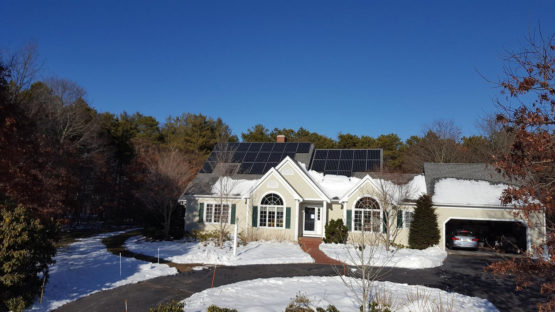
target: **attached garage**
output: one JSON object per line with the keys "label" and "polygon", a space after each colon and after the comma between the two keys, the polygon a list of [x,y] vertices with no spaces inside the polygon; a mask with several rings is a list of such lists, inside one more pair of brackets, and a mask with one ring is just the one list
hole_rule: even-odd
{"label": "attached garage", "polygon": [[462,219],[452,218],[445,223],[444,230],[444,237],[448,240],[452,238],[453,234],[458,230],[465,230],[473,232],[479,240],[480,247],[487,248],[496,248],[503,251],[519,253],[527,250],[528,232],[526,224],[518,221],[477,220],[469,219]]}

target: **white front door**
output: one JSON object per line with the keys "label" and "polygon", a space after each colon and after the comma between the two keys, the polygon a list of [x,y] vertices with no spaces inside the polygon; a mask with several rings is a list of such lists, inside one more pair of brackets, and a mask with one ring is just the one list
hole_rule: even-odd
{"label": "white front door", "polygon": [[304,207],[303,212],[303,236],[313,236],[322,237],[322,207]]}

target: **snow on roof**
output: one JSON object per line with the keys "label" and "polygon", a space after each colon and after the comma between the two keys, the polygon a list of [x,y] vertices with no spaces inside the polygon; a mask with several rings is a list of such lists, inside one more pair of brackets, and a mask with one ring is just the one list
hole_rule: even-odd
{"label": "snow on roof", "polygon": [[236,180],[229,177],[221,177],[213,184],[211,189],[211,193],[215,195],[220,194],[228,194],[234,196],[244,196],[250,194],[251,189],[259,182],[259,179],[250,180],[244,179],[238,179]]}
{"label": "snow on roof", "polygon": [[500,199],[502,192],[509,186],[505,184],[492,184],[486,181],[466,180],[451,178],[444,178],[436,182],[434,188],[434,194],[432,198],[432,201],[437,204],[450,204],[473,205],[502,206]]}
{"label": "snow on roof", "polygon": [[423,175],[417,175],[410,181],[407,184],[410,191],[409,193],[408,199],[414,200],[418,199],[421,195],[427,194],[427,189],[426,185],[425,176]]}
{"label": "snow on roof", "polygon": [[361,180],[360,178],[343,176],[339,175],[325,175],[322,173],[313,170],[309,170],[308,174],[315,183],[317,183],[327,196],[331,199],[335,199],[340,198],[345,194]]}

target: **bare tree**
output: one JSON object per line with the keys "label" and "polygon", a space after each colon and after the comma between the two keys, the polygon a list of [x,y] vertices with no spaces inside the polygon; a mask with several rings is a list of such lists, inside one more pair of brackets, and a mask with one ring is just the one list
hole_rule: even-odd
{"label": "bare tree", "polygon": [[214,210],[214,220],[217,221],[218,227],[218,243],[220,248],[222,248],[225,239],[228,234],[231,207],[230,200],[231,194],[237,182],[231,177],[237,169],[237,164],[232,163],[232,159],[236,149],[230,144],[225,142],[221,142],[216,145],[214,152],[214,166],[213,173],[219,177],[214,188],[218,198],[218,204],[215,205]]}
{"label": "bare tree", "polygon": [[14,52],[7,52],[4,61],[7,65],[11,73],[11,79],[14,93],[16,94],[25,89],[28,89],[42,69],[43,64],[39,59],[38,49],[36,43],[29,43]]}
{"label": "bare tree", "polygon": [[369,305],[373,300],[372,294],[376,293],[375,282],[381,279],[390,270],[389,265],[395,253],[391,252],[382,253],[383,249],[380,244],[383,240],[380,234],[372,232],[364,226],[362,226],[358,235],[350,235],[348,242],[345,246],[347,257],[346,262],[352,266],[350,269],[341,268],[334,266],[335,270],[345,285],[352,293],[357,302],[361,307],[361,311],[365,312],[369,311]]}
{"label": "bare tree", "polygon": [[398,216],[404,212],[399,208],[403,201],[409,198],[415,190],[413,186],[405,180],[402,174],[398,173],[377,173],[377,177],[374,181],[377,187],[373,188],[367,190],[368,194],[372,194],[379,202],[381,207],[383,220],[383,236],[381,236],[386,251],[390,251],[391,244],[395,241],[401,229],[397,225]]}
{"label": "bare tree", "polygon": [[459,145],[461,133],[460,129],[455,125],[453,121],[443,121],[439,120],[434,122],[424,129],[424,135],[421,137],[412,137],[407,140],[408,147],[405,155],[410,155],[403,159],[405,169],[412,171],[422,171],[424,162],[435,162],[442,163],[457,162],[462,160],[461,146]]}
{"label": "bare tree", "polygon": [[192,177],[194,172],[191,167],[186,155],[174,148],[151,147],[153,148],[143,150],[142,154],[139,156],[144,167],[145,171],[142,181],[142,187],[138,190],[136,194],[150,211],[160,218],[163,230],[164,237],[167,239],[169,235],[172,218],[179,205],[177,199]]}

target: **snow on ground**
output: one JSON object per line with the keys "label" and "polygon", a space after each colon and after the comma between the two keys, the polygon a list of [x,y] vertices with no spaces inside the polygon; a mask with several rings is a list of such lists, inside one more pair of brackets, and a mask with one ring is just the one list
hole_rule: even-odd
{"label": "snow on ground", "polygon": [[213,243],[190,242],[184,240],[170,241],[155,241],[151,242],[144,239],[144,237],[137,236],[129,239],[125,245],[128,250],[138,253],[157,257],[159,247],[160,257],[176,263],[188,263],[211,264],[227,265],[231,266],[238,265],[263,264],[298,263],[314,263],[312,257],[303,251],[298,244],[290,242],[264,241],[259,241],[251,242],[246,245],[237,247],[237,256],[233,257],[232,241],[225,242],[221,249]]}
{"label": "snow on ground", "polygon": [[[288,304],[299,292],[309,298],[313,308],[318,307],[326,308],[329,304],[333,304],[339,311],[359,311],[359,305],[355,299],[351,290],[345,286],[340,277],[322,277],[310,276],[304,277],[257,279],[235,283],[206,290],[195,294],[184,300],[186,312],[206,311],[207,307],[213,304],[222,307],[234,308],[241,312],[276,311],[282,312]],[[374,282],[373,287],[373,294],[384,294],[391,297],[393,311],[432,311],[441,309],[435,309],[441,301],[445,311],[497,311],[494,305],[485,299],[466,296],[456,293],[450,293],[434,288],[387,282]],[[408,300],[409,296],[414,300]]]}
{"label": "snow on ground", "polygon": [[[366,249],[364,255],[364,259],[371,259],[370,264],[376,266],[382,266],[404,268],[414,269],[431,268],[441,266],[445,258],[447,257],[447,253],[436,246],[421,250],[405,248],[398,249],[392,248],[395,252],[387,252],[383,246],[371,246]],[[361,253],[353,245],[345,244],[328,244],[322,243],[319,249],[329,257],[351,265],[361,264]],[[364,262],[369,263],[365,260]]]}
{"label": "snow on ground", "polygon": [[432,201],[438,204],[454,204],[477,205],[493,205],[498,206],[502,205],[500,198],[502,193],[508,186],[504,184],[492,184],[486,181],[464,180],[452,178],[446,178],[438,181],[435,185]]}
{"label": "snow on ground", "polygon": [[120,272],[120,258],[107,251],[101,240],[107,237],[123,233],[123,231],[103,234],[87,238],[78,239],[75,243],[59,249],[55,258],[56,263],[50,266],[50,278],[46,286],[44,297],[42,304],[37,300],[30,310],[37,311],[50,311],[64,304],[95,292],[141,281],[160,276],[178,274],[176,269],[163,264],[153,264],[131,258],[121,257],[121,276]]}

